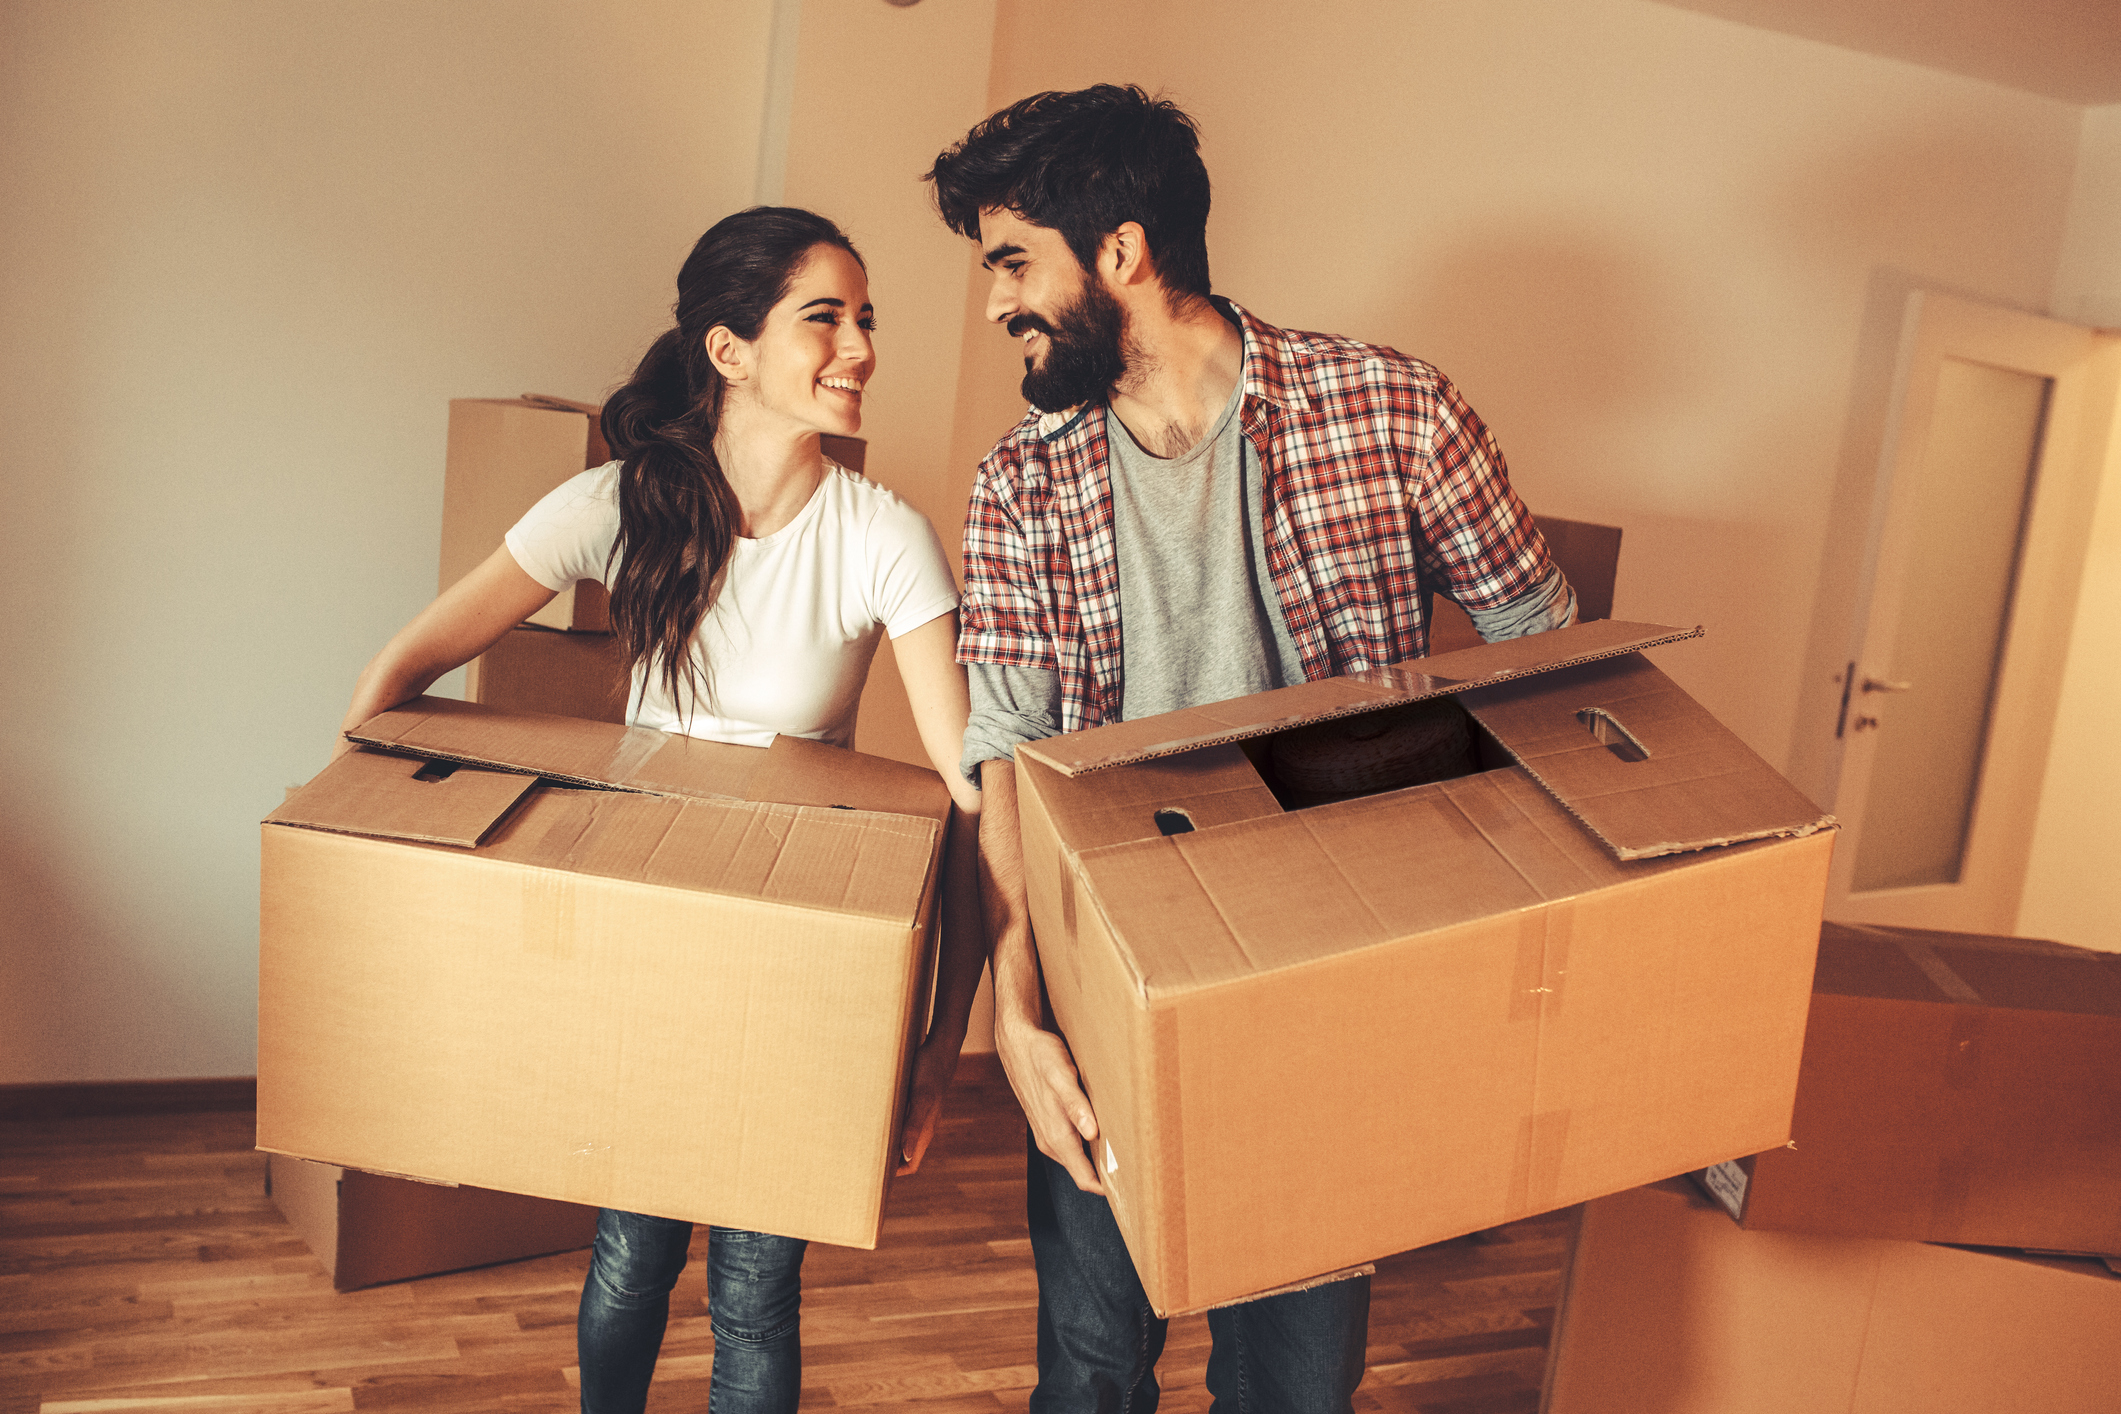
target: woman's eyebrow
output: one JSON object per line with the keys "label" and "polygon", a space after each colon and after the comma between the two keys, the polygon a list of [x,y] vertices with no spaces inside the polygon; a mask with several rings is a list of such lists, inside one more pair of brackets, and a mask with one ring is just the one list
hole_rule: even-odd
{"label": "woman's eyebrow", "polygon": [[[799,307],[799,312],[820,305],[830,306],[836,309],[844,309],[845,301],[836,297],[821,297],[812,300]],[[861,312],[874,313],[874,307],[872,303],[865,302],[860,308]]]}

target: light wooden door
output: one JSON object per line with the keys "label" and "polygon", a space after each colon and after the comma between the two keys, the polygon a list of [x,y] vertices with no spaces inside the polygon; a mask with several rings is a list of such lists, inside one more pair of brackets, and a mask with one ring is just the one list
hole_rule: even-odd
{"label": "light wooden door", "polygon": [[2022,889],[2092,508],[2096,500],[2121,359],[2112,336],[2042,318],[1929,293],[1916,293],[1907,308],[1866,582],[1854,610],[1857,647],[1841,677],[1840,774],[1833,808],[1843,823],[1826,912],[1838,920],[1993,933],[2011,933]]}

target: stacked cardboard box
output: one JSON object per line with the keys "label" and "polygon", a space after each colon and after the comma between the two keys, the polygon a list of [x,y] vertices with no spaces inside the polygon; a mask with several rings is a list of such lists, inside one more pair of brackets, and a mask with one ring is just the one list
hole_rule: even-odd
{"label": "stacked cardboard box", "polygon": [[1608,1411],[1842,1409],[1865,1411],[2103,1410],[2113,1405],[2110,1372],[2121,1353],[2121,1280],[2097,1254],[2121,1254],[2121,957],[2044,942],[1901,928],[1824,925],[1789,1145],[1696,1173],[1702,1197],[1666,1184],[1601,1200],[1585,1208],[1553,1349],[1546,1407],[1555,1414]]}
{"label": "stacked cardboard box", "polygon": [[263,825],[258,1121],[261,1149],[326,1164],[865,1246],[876,1241],[909,1061],[929,984],[938,864],[950,798],[936,773],[786,736],[760,749],[596,722],[420,698],[352,734],[375,749],[343,755]]}
{"label": "stacked cardboard box", "polygon": [[415,1277],[582,1248],[593,1241],[597,1217],[595,1208],[481,1189],[421,1183],[274,1154],[268,1160],[268,1187],[276,1205],[321,1261],[337,1290],[350,1290]]}
{"label": "stacked cardboard box", "polygon": [[[1197,1309],[1758,1150],[1786,1140],[1832,834],[1829,820],[1640,655],[1696,632],[1606,621],[1024,745],[1017,752],[1027,886],[1046,986],[1102,1125],[1094,1155],[1149,1299],[1163,1313]],[[1286,809],[1252,754],[1275,733],[1453,694],[1476,721],[1486,769],[1466,777],[1305,809]]]}
{"label": "stacked cardboard box", "polygon": [[1543,1414],[1774,1414],[1831,1410],[1862,1414],[2103,1414],[2115,1405],[2114,1371],[2121,1366],[2121,1280],[2101,1262],[1871,1238],[1741,1230],[1718,1206],[1680,1180],[1597,1199],[1583,1209],[1550,1351]]}
{"label": "stacked cardboard box", "polygon": [[2121,956],[2045,942],[1900,928],[1828,924],[1824,926],[1789,1146],[1706,1170],[1700,1179],[1744,1227],[2121,1255]]}

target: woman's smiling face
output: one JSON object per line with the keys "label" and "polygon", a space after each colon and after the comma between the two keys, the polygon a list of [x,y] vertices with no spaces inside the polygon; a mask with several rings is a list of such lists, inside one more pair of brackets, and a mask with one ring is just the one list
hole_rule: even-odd
{"label": "woman's smiling face", "polygon": [[834,245],[813,246],[793,277],[787,294],[767,313],[756,338],[744,346],[749,356],[748,394],[757,411],[815,432],[852,436],[860,430],[863,390],[874,370],[875,356],[871,340],[874,320],[865,271],[854,255]]}

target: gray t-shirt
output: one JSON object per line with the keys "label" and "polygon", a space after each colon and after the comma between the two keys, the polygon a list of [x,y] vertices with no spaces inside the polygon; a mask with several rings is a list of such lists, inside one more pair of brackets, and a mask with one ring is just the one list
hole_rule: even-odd
{"label": "gray t-shirt", "polygon": [[1119,418],[1105,410],[1122,626],[1121,720],[1129,720],[1248,695],[1304,680],[1300,651],[1290,634],[1266,567],[1260,466],[1238,417],[1241,381],[1214,422],[1191,449],[1175,458],[1158,458],[1142,448]]}
{"label": "gray t-shirt", "polygon": [[[1178,458],[1158,459],[1140,448],[1120,420],[1105,409],[1088,415],[1105,416],[1121,591],[1123,721],[1214,702],[1304,681],[1304,670],[1264,557],[1263,470],[1241,427],[1242,378],[1220,416],[1195,447]],[[1049,669],[968,664],[971,709],[960,769],[977,786],[981,762],[1012,759],[1016,744],[1056,735],[1060,719],[1060,676]],[[1561,627],[1575,620],[1575,594],[1557,567],[1516,601],[1471,615],[1475,629],[1490,642]]]}

